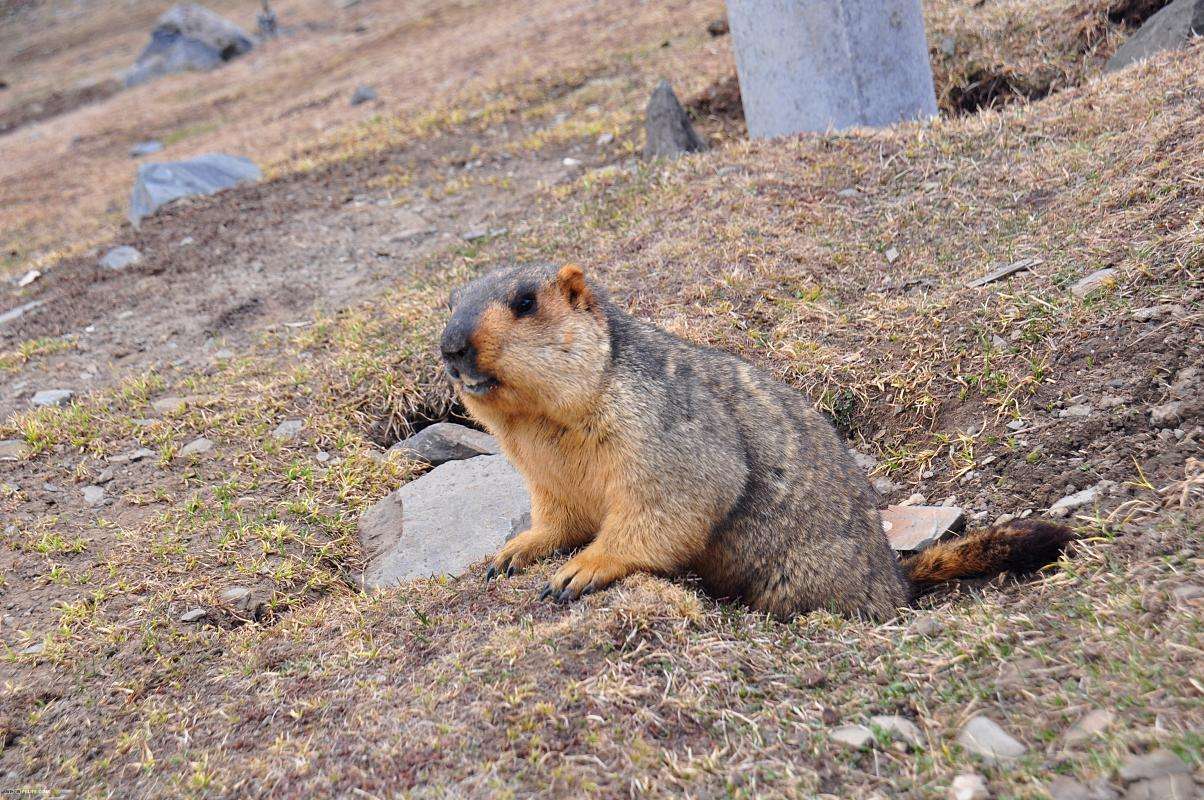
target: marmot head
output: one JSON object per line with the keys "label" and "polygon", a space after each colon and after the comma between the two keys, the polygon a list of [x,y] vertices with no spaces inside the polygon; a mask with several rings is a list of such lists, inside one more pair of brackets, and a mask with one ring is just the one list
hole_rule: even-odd
{"label": "marmot head", "polygon": [[446,370],[470,410],[494,410],[506,413],[569,413],[589,403],[599,389],[610,361],[610,339],[602,292],[586,279],[580,267],[570,264],[559,269],[535,264],[501,269],[480,277],[451,295],[452,316],[441,336],[441,351]]}

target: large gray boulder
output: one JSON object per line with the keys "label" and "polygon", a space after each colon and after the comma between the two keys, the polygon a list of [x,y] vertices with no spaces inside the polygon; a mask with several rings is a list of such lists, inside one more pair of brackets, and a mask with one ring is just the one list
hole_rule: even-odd
{"label": "large gray boulder", "polygon": [[142,52],[133,66],[124,76],[124,82],[127,87],[135,86],[167,74],[189,70],[210,70],[252,49],[253,41],[242,29],[206,8],[195,4],[181,4],[170,9],[160,17],[152,33],[151,41]]}
{"label": "large gray boulder", "polygon": [[492,435],[454,423],[440,422],[431,425],[391,447],[390,451],[437,466],[449,461],[467,459],[482,455],[494,455],[500,453],[500,445]]}
{"label": "large gray boulder", "polygon": [[129,219],[136,227],[143,218],[152,214],[163,205],[179,198],[196,195],[209,195],[244,182],[259,180],[262,176],[260,169],[249,159],[217,153],[213,153],[178,162],[144,164],[139,167],[131,198]]}
{"label": "large gray boulder", "polygon": [[365,512],[358,524],[359,535],[368,563],[362,580],[365,589],[386,588],[405,581],[433,576],[462,574],[470,564],[496,552],[506,540],[530,526],[530,499],[523,480],[503,455],[495,455],[448,462],[398,489]]}
{"label": "large gray boulder", "polygon": [[1143,25],[1121,45],[1106,65],[1105,70],[1111,72],[1169,49],[1182,48],[1192,35],[1204,35],[1204,0],[1175,0],[1147,19]]}
{"label": "large gray boulder", "polygon": [[662,80],[653,93],[646,107],[646,139],[644,153],[646,158],[664,157],[675,158],[683,153],[699,151],[706,148],[706,143],[695,131],[687,115],[667,80]]}
{"label": "large gray boulder", "polygon": [[920,0],[728,0],[727,9],[745,116],[751,137],[762,138],[860,126],[880,126],[936,116],[937,109]]}

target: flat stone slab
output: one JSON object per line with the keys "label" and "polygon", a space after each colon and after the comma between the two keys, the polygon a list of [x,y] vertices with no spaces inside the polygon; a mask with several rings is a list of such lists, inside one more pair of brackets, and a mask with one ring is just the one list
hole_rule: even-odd
{"label": "flat stone slab", "polygon": [[500,453],[500,445],[494,437],[486,433],[454,423],[440,422],[431,425],[391,447],[390,451],[437,466],[449,461],[466,459],[482,455],[495,455]]}
{"label": "flat stone slab", "polygon": [[30,402],[33,406],[38,407],[65,406],[74,398],[74,391],[65,389],[53,389],[39,391],[33,395]]}
{"label": "flat stone slab", "polygon": [[905,506],[891,505],[881,512],[883,527],[892,548],[900,552],[915,552],[925,549],[940,540],[946,533],[964,528],[965,517],[962,509],[949,506]]}
{"label": "flat stone slab", "polygon": [[218,153],[209,153],[185,161],[147,164],[139,167],[131,197],[129,219],[136,226],[146,217],[154,213],[162,206],[176,199],[197,195],[209,195],[245,182],[259,180],[262,176],[260,169],[247,158]]}
{"label": "flat stone slab", "polygon": [[1014,760],[1026,752],[1025,746],[1011,736],[992,720],[983,716],[976,716],[966,723],[957,736],[957,742],[968,751],[979,756],[989,763]]}
{"label": "flat stone slab", "polygon": [[488,455],[448,462],[395,491],[366,511],[357,524],[361,543],[369,560],[362,581],[366,589],[388,588],[407,581],[439,575],[462,575],[468,566],[496,552],[506,540],[530,526],[530,499],[523,479],[502,455]]}

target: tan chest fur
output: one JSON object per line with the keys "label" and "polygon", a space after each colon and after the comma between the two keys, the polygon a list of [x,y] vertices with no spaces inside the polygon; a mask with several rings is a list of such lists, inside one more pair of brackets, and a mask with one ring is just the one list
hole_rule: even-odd
{"label": "tan chest fur", "polygon": [[524,418],[510,418],[497,432],[505,452],[532,486],[553,496],[599,527],[613,495],[615,472],[613,468],[614,458],[608,447],[596,438],[578,430],[563,428],[547,421]]}

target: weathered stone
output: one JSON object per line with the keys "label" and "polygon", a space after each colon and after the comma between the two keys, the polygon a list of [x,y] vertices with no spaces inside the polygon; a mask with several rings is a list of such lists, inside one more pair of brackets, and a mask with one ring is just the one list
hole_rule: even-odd
{"label": "weathered stone", "polygon": [[217,153],[210,153],[183,161],[140,165],[132,192],[129,215],[130,220],[136,227],[142,219],[152,214],[165,204],[180,198],[197,195],[209,195],[245,182],[258,180],[263,176],[258,167],[246,158]]}
{"label": "weathered stone", "polygon": [[373,101],[377,99],[377,93],[373,87],[364,85],[356,87],[350,100],[350,105],[354,106]]}
{"label": "weathered stone", "polygon": [[967,773],[956,776],[951,784],[949,794],[950,800],[988,800],[990,793],[983,777],[975,773]]}
{"label": "weathered stone", "polygon": [[1023,755],[1026,750],[1025,746],[1011,736],[992,720],[984,716],[976,716],[966,723],[957,736],[957,742],[968,751],[979,756],[989,763],[1001,760],[1011,760]]}
{"label": "weathered stone", "polygon": [[159,152],[163,149],[163,144],[157,140],[147,140],[136,144],[130,148],[129,153],[131,158],[139,158]]}
{"label": "weathered stone", "polygon": [[1048,516],[1059,518],[1067,517],[1072,511],[1095,502],[1110,490],[1115,484],[1110,481],[1104,480],[1094,485],[1066,496],[1055,502],[1048,510]]}
{"label": "weathered stone", "polygon": [[1178,755],[1167,749],[1157,749],[1148,753],[1140,755],[1131,755],[1121,766],[1119,772],[1121,778],[1126,782],[1132,782],[1137,780],[1158,778],[1169,775],[1190,773],[1190,768]]}
{"label": "weathered stone", "polygon": [[199,607],[195,607],[178,616],[179,621],[185,623],[192,623],[200,621],[207,615],[207,611],[203,608]]}
{"label": "weathered stone", "polygon": [[91,507],[97,507],[103,505],[105,500],[105,490],[100,486],[91,485],[85,487],[82,491],[84,502]]}
{"label": "weathered stone", "polygon": [[1122,44],[1106,64],[1105,71],[1114,71],[1157,54],[1162,51],[1184,47],[1193,35],[1204,35],[1204,0],[1175,0],[1148,18],[1141,27]]}
{"label": "weathered stone", "polygon": [[363,579],[366,588],[387,588],[403,581],[443,574],[460,575],[474,562],[494,553],[508,538],[530,526],[530,500],[522,478],[503,456],[495,455],[448,462],[395,491],[368,510],[359,520],[359,536],[369,560]]}
{"label": "weathered stone", "polygon": [[65,406],[74,398],[74,391],[65,389],[54,389],[52,390],[42,390],[34,394],[30,401],[33,406],[38,407]]}
{"label": "weathered stone", "polygon": [[1182,774],[1173,774],[1156,778],[1140,780],[1130,785],[1124,796],[1124,800],[1195,800],[1200,796],[1190,775]]}
{"label": "weathered stone", "polygon": [[893,505],[882,511],[883,527],[892,548],[900,552],[914,552],[922,550],[939,541],[942,536],[951,531],[959,530],[964,526],[965,516],[961,508],[940,506]]}
{"label": "weathered stone", "polygon": [[140,448],[130,452],[109,457],[110,463],[119,464],[130,463],[157,456],[156,451],[148,448]]}
{"label": "weathered stone", "polygon": [[644,157],[649,158],[663,157],[675,158],[684,153],[706,149],[706,143],[696,132],[667,80],[662,80],[655,89],[646,108]]}
{"label": "weathered stone", "polygon": [[1162,304],[1155,306],[1147,307],[1136,309],[1132,312],[1132,317],[1135,321],[1142,322],[1154,321],[1169,316],[1180,316],[1183,312],[1183,307],[1175,304]]}
{"label": "weathered stone", "polygon": [[249,601],[252,595],[252,590],[248,587],[236,586],[225,590],[220,596],[221,601],[228,605],[239,608],[244,608]]}
{"label": "weathered stone", "polygon": [[1089,787],[1067,776],[1057,776],[1045,787],[1052,800],[1115,800],[1118,794],[1105,784]]}
{"label": "weathered stone", "polygon": [[1085,298],[1102,289],[1114,287],[1117,281],[1117,273],[1115,269],[1105,268],[1096,271],[1084,277],[1071,286],[1070,291],[1076,298]]}
{"label": "weathered stone", "polygon": [[923,747],[923,738],[920,729],[908,719],[895,715],[878,715],[870,717],[870,727],[879,729],[885,732],[893,739],[904,743],[913,749]]}
{"label": "weathered stone", "polygon": [[1150,417],[1151,424],[1160,428],[1171,428],[1175,427],[1195,411],[1189,401],[1176,400],[1151,408]]}
{"label": "weathered stone", "polygon": [[304,424],[303,420],[296,419],[282,421],[272,432],[272,437],[281,441],[288,441],[296,439],[299,435],[302,429]]}
{"label": "weathered stone", "polygon": [[939,620],[933,615],[926,614],[915,618],[907,629],[907,633],[919,636],[929,637],[937,634],[941,632],[942,626]]}
{"label": "weathered stone", "polygon": [[2,325],[20,318],[26,313],[44,305],[44,301],[38,300],[34,300],[15,307],[0,314],[0,325]]}
{"label": "weathered stone", "polygon": [[189,70],[209,70],[251,50],[253,46],[253,40],[238,27],[206,8],[193,4],[182,4],[171,8],[160,17],[151,35],[151,40],[139,56],[133,67],[124,74],[124,83],[128,88],[168,74]]}
{"label": "weathered stone", "polygon": [[136,248],[124,245],[109,250],[99,263],[102,268],[113,270],[120,270],[143,261],[143,256]]}
{"label": "weathered stone", "polygon": [[1065,747],[1074,747],[1080,745],[1101,734],[1107,730],[1115,719],[1115,713],[1104,709],[1094,709],[1083,716],[1063,734],[1062,741]]}
{"label": "weathered stone", "polygon": [[1060,411],[1059,417],[1066,418],[1085,418],[1090,416],[1093,410],[1091,405],[1083,403],[1072,405]]}
{"label": "weathered stone", "polygon": [[0,461],[18,461],[28,456],[31,451],[30,446],[23,440],[2,440],[0,443]]}
{"label": "weathered stone", "polygon": [[1172,598],[1177,605],[1188,607],[1198,604],[1201,599],[1204,599],[1204,586],[1197,584],[1187,584],[1174,588],[1171,593]]}
{"label": "weathered stone", "polygon": [[863,749],[873,744],[874,735],[871,729],[861,725],[846,725],[834,729],[830,734],[831,740],[837,743],[853,749]]}
{"label": "weathered stone", "polygon": [[1039,258],[1024,258],[998,268],[982,276],[967,283],[968,287],[980,287],[1023,271],[1028,271],[1044,262]]}
{"label": "weathered stone", "polygon": [[210,452],[214,445],[212,441],[204,437],[198,437],[187,444],[179,451],[179,455],[183,457],[188,457],[200,455]]}
{"label": "weathered stone", "polygon": [[729,0],[727,7],[745,114],[751,137],[762,138],[861,126],[883,126],[937,115],[937,109],[920,0]]}
{"label": "weathered stone", "polygon": [[448,461],[465,459],[481,455],[492,455],[500,452],[500,447],[496,439],[489,434],[450,422],[440,422],[431,425],[391,447],[390,451],[437,466]]}
{"label": "weathered stone", "polygon": [[187,402],[183,397],[169,396],[152,401],[151,407],[156,413],[169,415],[179,413],[187,407]]}

